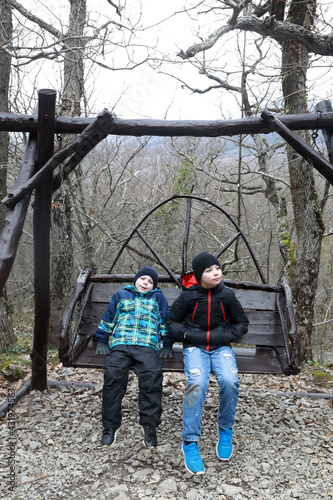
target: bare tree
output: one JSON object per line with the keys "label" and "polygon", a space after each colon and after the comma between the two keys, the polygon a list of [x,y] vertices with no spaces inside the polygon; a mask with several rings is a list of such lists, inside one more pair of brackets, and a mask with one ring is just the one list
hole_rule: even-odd
{"label": "bare tree", "polygon": [[[98,66],[114,71],[118,69],[114,64],[106,64],[104,55],[118,45],[112,39],[113,33],[122,39],[122,31],[126,32],[127,36],[118,47],[126,51],[126,45],[129,44],[133,28],[128,17],[121,24],[124,9],[115,2],[109,2],[110,15],[104,15],[105,22],[101,22],[101,14],[97,23],[87,10],[86,0],[69,0],[68,23],[64,22],[64,14],[49,11],[44,3],[40,13],[32,12],[24,5],[14,0],[10,2],[18,24],[17,35],[12,41],[11,52],[16,60],[11,70],[16,70],[18,83],[25,67],[33,68],[32,74],[37,71],[35,64],[55,62],[59,65],[56,73],[61,83],[60,94],[59,114],[69,116],[80,116],[83,108],[87,112],[88,104],[88,97],[85,90],[85,85],[88,61],[90,65]],[[62,312],[70,290],[74,256],[73,247],[73,228],[72,213],[80,213],[76,226],[76,232],[82,242],[81,248],[83,252],[81,266],[95,267],[92,225],[86,209],[82,183],[84,176],[79,164],[69,184],[64,181],[60,190],[54,194],[52,207],[52,306],[50,322],[50,344],[56,344]],[[127,70],[134,68],[143,61],[137,62],[128,54]],[[60,147],[74,138],[69,136],[58,137]],[[114,11],[119,17],[114,21]],[[42,16],[48,11],[49,17]],[[68,29],[62,29],[67,23]],[[48,19],[55,19],[54,24]],[[123,57],[122,64],[126,61]],[[63,71],[61,76],[61,66]]]}
{"label": "bare tree", "polygon": [[[228,33],[238,31],[251,32],[272,40],[276,47],[280,46],[282,63],[281,72],[285,112],[290,113],[303,113],[307,111],[307,70],[309,66],[308,51],[325,57],[333,55],[332,32],[322,33],[314,28],[314,21],[329,29],[328,19],[316,16],[317,1],[293,0],[288,4],[288,11],[284,12],[285,2],[278,3],[271,1],[266,4],[255,4],[248,1],[243,2],[215,1],[200,2],[197,9],[198,14],[204,14],[211,10],[216,13],[217,19],[229,11],[229,18],[223,17],[219,27],[186,50],[181,50],[178,55],[183,60],[187,60],[199,68],[200,74],[205,74],[215,82],[215,88],[223,88],[232,92],[237,91],[227,78],[217,78],[209,69],[212,64],[208,59],[209,50],[221,43]],[[296,271],[293,288],[296,305],[296,318],[302,346],[302,356],[307,359],[312,358],[311,340],[315,298],[318,278],[322,237],[324,229],[323,212],[326,196],[320,199],[314,179],[312,166],[298,155],[295,151],[287,147],[291,193],[297,239],[296,246]],[[303,134],[303,139],[309,141],[309,134]]]}
{"label": "bare tree", "polygon": [[[325,228],[322,216],[325,199],[319,199],[315,183],[312,165],[300,157],[289,145],[287,149],[291,187],[291,192],[297,237],[297,254],[295,280],[293,286],[296,302],[296,318],[298,329],[302,343],[302,352],[305,359],[312,359],[312,343],[311,339],[314,320],[314,305],[318,279],[322,238]],[[290,113],[303,113],[307,111],[306,77],[308,65],[308,58],[309,48],[305,44],[297,43],[291,39],[284,39],[282,43],[282,59],[283,91],[286,109]],[[295,27],[313,26],[316,7],[316,2],[297,2],[293,0],[290,5],[288,14],[293,20]],[[303,134],[303,138],[309,142],[309,136]]]}
{"label": "bare tree", "polygon": [[[76,196],[69,188],[68,183],[63,179],[62,188],[55,193],[52,206],[52,287],[51,291],[52,301],[50,320],[50,331],[49,340],[51,345],[57,346],[63,310],[70,294],[71,278],[73,270],[72,214],[72,195]],[[81,116],[81,103],[84,96],[84,59],[86,40],[83,35],[87,20],[87,11],[86,0],[70,0],[70,7],[68,29],[66,36],[68,49],[64,55],[63,77],[64,83],[61,95],[60,114],[67,116]],[[67,143],[73,139],[71,136],[59,137],[60,148],[63,142]]]}

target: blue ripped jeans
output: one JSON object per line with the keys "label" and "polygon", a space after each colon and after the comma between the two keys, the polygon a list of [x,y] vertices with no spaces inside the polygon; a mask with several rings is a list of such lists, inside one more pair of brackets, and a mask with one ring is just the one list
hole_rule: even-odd
{"label": "blue ripped jeans", "polygon": [[185,396],[183,414],[183,426],[182,439],[188,441],[198,441],[201,435],[201,417],[211,372],[214,373],[219,384],[220,389],[219,393],[220,397],[220,402],[218,414],[218,424],[222,429],[232,427],[234,423],[235,414],[239,391],[239,387],[238,370],[233,350],[229,347],[225,346],[212,351],[208,351],[198,348],[188,348],[184,349],[184,357],[185,373],[187,377],[187,385]]}

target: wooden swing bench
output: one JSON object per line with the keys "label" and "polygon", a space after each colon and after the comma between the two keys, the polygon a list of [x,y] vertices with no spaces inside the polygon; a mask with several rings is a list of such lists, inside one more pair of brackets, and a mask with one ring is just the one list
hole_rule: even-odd
{"label": "wooden swing bench", "polygon": [[[224,280],[225,285],[233,288],[249,319],[249,330],[241,339],[242,344],[233,346],[240,373],[257,374],[294,374],[299,373],[300,355],[293,310],[291,291],[286,280],[280,285]],[[97,343],[94,336],[99,321],[114,293],[126,284],[132,283],[134,275],[117,274],[93,275],[91,269],[86,269],[80,276],[63,316],[59,347],[59,358],[65,367],[103,368],[105,356],[94,355]],[[180,293],[180,276],[176,276],[159,257],[146,241],[139,230],[142,220],[132,232],[115,259],[112,267],[135,232],[148,244],[157,259],[168,271],[168,275],[160,275],[159,286],[165,295],[170,306]],[[173,344],[173,358],[163,359],[163,371],[183,372],[182,344]],[[238,230],[237,237],[241,235],[253,256],[252,251],[243,233],[234,221],[229,218]],[[176,196],[190,200],[195,199],[211,203],[201,198],[189,195]],[[73,327],[73,317],[76,310],[77,319]],[[229,244],[217,254],[218,258],[229,245]],[[224,214],[230,217],[222,208],[218,207]],[[163,204],[175,198],[171,197]],[[148,215],[161,205],[160,203]],[[177,284],[178,288],[171,286]]]}

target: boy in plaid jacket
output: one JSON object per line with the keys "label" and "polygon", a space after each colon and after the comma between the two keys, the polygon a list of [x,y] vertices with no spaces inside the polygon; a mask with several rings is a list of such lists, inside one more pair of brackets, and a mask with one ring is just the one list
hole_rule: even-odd
{"label": "boy in plaid jacket", "polygon": [[[155,447],[157,443],[156,428],[161,423],[162,405],[162,362],[159,356],[161,340],[167,333],[164,323],[168,309],[167,301],[163,294],[157,287],[158,275],[155,269],[145,265],[137,273],[133,281],[133,285],[128,285],[115,293],[103,315],[95,334],[98,343],[96,351],[97,355],[108,355],[104,365],[103,403],[102,407],[103,431],[102,445],[110,446],[115,442],[117,433],[122,421],[121,405],[127,386],[129,370],[132,365],[139,380],[139,399],[140,423],[144,430],[144,444],[148,447]],[[164,347],[172,346],[172,340],[164,339]]]}

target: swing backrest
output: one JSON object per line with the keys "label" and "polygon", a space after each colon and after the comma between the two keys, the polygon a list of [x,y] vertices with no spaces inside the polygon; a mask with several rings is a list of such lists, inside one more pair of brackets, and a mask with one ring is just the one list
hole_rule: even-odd
{"label": "swing backrest", "polygon": [[[299,362],[299,353],[295,330],[295,324],[293,316],[290,291],[287,282],[280,286],[261,285],[254,283],[245,283],[225,281],[225,285],[233,287],[249,318],[249,332],[241,338],[242,344],[234,347],[240,372],[247,373],[262,373],[289,374],[298,372]],[[85,289],[82,294],[81,306],[78,312],[78,318],[72,339],[60,354],[60,358],[65,366],[103,368],[105,357],[95,355],[96,343],[94,335],[100,319],[113,295],[122,285],[118,282],[100,282],[98,276],[91,276],[86,283]],[[174,344],[174,359],[163,360],[163,370],[168,371],[183,371],[182,352],[181,344]],[[177,287],[161,287],[170,307],[181,292]],[[114,278],[111,274],[109,280]],[[106,279],[105,274],[102,279]]]}

